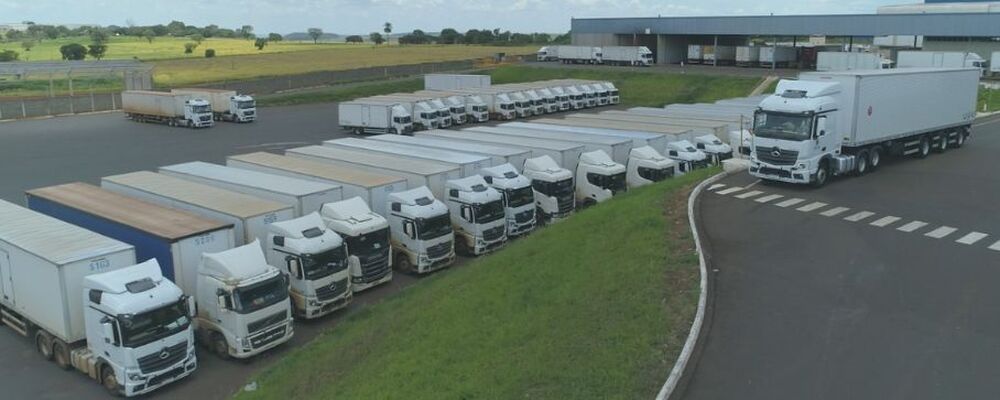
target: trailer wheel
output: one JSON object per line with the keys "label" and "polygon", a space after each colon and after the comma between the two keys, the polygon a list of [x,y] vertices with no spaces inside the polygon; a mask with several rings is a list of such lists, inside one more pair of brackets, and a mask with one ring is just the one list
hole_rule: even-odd
{"label": "trailer wheel", "polygon": [[967,138],[967,133],[963,130],[958,130],[957,133],[955,148],[961,148],[964,144]]}
{"label": "trailer wheel", "polygon": [[42,357],[46,360],[52,360],[53,355],[52,352],[52,340],[51,336],[47,333],[39,329],[35,336],[36,349]]}
{"label": "trailer wheel", "polygon": [[876,146],[870,149],[869,160],[869,171],[873,172],[879,167],[881,160],[881,155],[882,151],[880,147]]}
{"label": "trailer wheel", "polygon": [[63,341],[58,339],[53,340],[52,350],[54,361],[56,365],[65,370],[71,369],[71,362],[68,347]]}
{"label": "trailer wheel", "polygon": [[210,341],[212,349],[220,358],[224,360],[228,360],[230,356],[229,353],[229,346],[225,338],[221,333],[217,332],[212,332]]}
{"label": "trailer wheel", "polygon": [[935,152],[939,153],[943,153],[947,150],[948,146],[949,137],[948,133],[944,133],[937,135],[938,141],[938,145],[935,149]]}
{"label": "trailer wheel", "polygon": [[857,153],[855,157],[856,161],[855,170],[855,175],[859,176],[866,174],[869,170],[869,151],[865,150],[862,150]]}
{"label": "trailer wheel", "polygon": [[930,153],[931,149],[931,145],[929,136],[925,136],[921,137],[918,147],[918,151],[916,154],[917,158],[921,158],[922,159],[927,157]]}
{"label": "trailer wheel", "polygon": [[106,365],[101,368],[101,382],[104,387],[112,396],[119,397],[121,396],[121,390],[113,369],[109,366]]}

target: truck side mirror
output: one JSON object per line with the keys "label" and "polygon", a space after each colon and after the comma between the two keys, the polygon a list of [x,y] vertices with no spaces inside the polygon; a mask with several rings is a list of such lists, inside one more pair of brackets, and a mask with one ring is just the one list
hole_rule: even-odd
{"label": "truck side mirror", "polygon": [[703,143],[699,143],[695,146],[699,149],[705,149],[705,145]]}
{"label": "truck side mirror", "polygon": [[227,299],[227,293],[222,289],[220,288],[216,290],[217,302],[218,307],[220,311],[225,312],[229,310],[229,305]]}
{"label": "truck side mirror", "polygon": [[669,155],[674,156],[678,156],[678,152],[675,150],[670,150],[669,153]]}
{"label": "truck side mirror", "polygon": [[289,272],[289,274],[298,279],[302,278],[301,270],[301,266],[299,261],[296,257],[292,256],[286,256],[285,259],[287,269]]}
{"label": "truck side mirror", "polygon": [[113,323],[109,318],[105,317],[101,322],[102,333],[104,338],[105,343],[110,344],[117,346],[117,341],[115,340],[114,327]]}
{"label": "truck side mirror", "polygon": [[272,240],[275,246],[284,247],[284,243],[285,239],[283,236],[274,236]]}
{"label": "truck side mirror", "polygon": [[462,205],[461,210],[461,217],[467,221],[471,222],[472,220],[471,211],[470,207]]}
{"label": "truck side mirror", "polygon": [[186,296],[186,304],[188,309],[188,313],[190,318],[194,318],[196,316],[197,312],[196,305],[194,297],[190,296]]}
{"label": "truck side mirror", "polygon": [[403,224],[403,233],[409,237],[411,239],[415,238],[415,236],[413,230],[413,223],[409,221],[405,221]]}
{"label": "truck side mirror", "polygon": [[817,137],[821,137],[825,136],[826,132],[826,121],[827,117],[825,116],[820,116],[817,120],[816,129],[817,133]]}

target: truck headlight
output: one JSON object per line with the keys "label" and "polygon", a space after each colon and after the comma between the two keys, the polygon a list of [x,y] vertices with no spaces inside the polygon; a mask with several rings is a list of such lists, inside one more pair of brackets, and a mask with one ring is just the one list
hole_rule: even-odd
{"label": "truck headlight", "polygon": [[137,373],[129,373],[127,377],[129,381],[138,381],[143,380],[143,378],[141,374]]}

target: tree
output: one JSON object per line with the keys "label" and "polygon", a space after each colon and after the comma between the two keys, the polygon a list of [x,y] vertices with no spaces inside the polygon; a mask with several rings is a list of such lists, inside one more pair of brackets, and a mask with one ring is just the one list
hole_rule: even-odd
{"label": "tree", "polygon": [[104,57],[107,50],[107,46],[103,44],[93,44],[89,46],[87,54],[93,58],[99,60]]}
{"label": "tree", "polygon": [[254,45],[258,50],[262,50],[268,43],[268,40],[265,38],[259,38],[255,39]]}
{"label": "tree", "polygon": [[45,37],[49,39],[57,39],[60,35],[60,31],[57,26],[47,25],[43,25],[42,31]]}
{"label": "tree", "polygon": [[96,28],[91,30],[89,35],[93,44],[98,45],[105,45],[109,39],[109,35],[107,31],[99,28]]}
{"label": "tree", "polygon": [[11,50],[2,50],[0,53],[0,62],[14,61],[18,60],[19,54],[18,52]]}
{"label": "tree", "polygon": [[200,45],[204,40],[205,38],[206,37],[201,34],[194,34],[190,36],[191,40]]}
{"label": "tree", "polygon": [[268,41],[273,42],[279,42],[283,40],[283,36],[281,34],[275,33],[269,33],[268,36]]}
{"label": "tree", "polygon": [[61,46],[59,50],[62,56],[62,60],[82,60],[85,58],[88,51],[86,47],[77,43],[72,43]]}
{"label": "tree", "polygon": [[205,58],[211,58],[215,57],[216,53],[214,49],[206,49],[204,54]]}
{"label": "tree", "polygon": [[251,25],[244,25],[240,28],[239,33],[241,37],[248,40],[251,39],[255,38],[254,31],[254,27]]}
{"label": "tree", "polygon": [[31,40],[26,40],[21,43],[21,47],[24,48],[26,52],[30,52],[32,48],[36,45],[36,42],[35,42]]}
{"label": "tree", "polygon": [[157,36],[154,30],[150,29],[145,29],[141,34],[143,38],[144,38],[151,44],[156,36]]}
{"label": "tree", "polygon": [[184,53],[187,54],[191,54],[198,47],[198,43],[192,42],[188,42],[184,44]]}
{"label": "tree", "polygon": [[418,29],[409,34],[403,36],[399,38],[399,44],[427,44],[433,42],[435,38],[426,34],[421,30]]}
{"label": "tree", "polygon": [[454,29],[450,28],[444,28],[440,33],[438,38],[438,42],[442,44],[456,44],[461,43],[463,38],[461,34]]}
{"label": "tree", "polygon": [[371,32],[369,36],[369,41],[375,44],[376,45],[380,45],[385,42],[385,40],[381,33],[377,32]]}
{"label": "tree", "polygon": [[383,31],[386,35],[386,40],[390,36],[393,28],[393,25],[389,22],[385,22],[383,26]]}
{"label": "tree", "polygon": [[323,34],[323,30],[320,28],[308,28],[307,31],[308,35],[314,40],[314,44],[318,42],[318,40]]}
{"label": "tree", "polygon": [[186,25],[180,21],[173,20],[166,26],[170,34],[174,36],[180,36],[184,34],[186,29]]}
{"label": "tree", "polygon": [[7,39],[12,41],[20,39],[24,37],[24,33],[22,31],[16,30],[8,30],[5,35]]}
{"label": "tree", "polygon": [[565,44],[567,45],[571,43],[571,38],[570,33],[565,33],[567,34],[562,34],[555,37],[551,42],[553,44]]}
{"label": "tree", "polygon": [[345,38],[346,43],[363,43],[363,39],[362,36],[358,35],[350,35]]}

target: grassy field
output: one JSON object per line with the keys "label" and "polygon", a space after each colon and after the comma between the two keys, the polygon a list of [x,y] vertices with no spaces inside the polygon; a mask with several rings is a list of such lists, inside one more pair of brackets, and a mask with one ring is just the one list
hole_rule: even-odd
{"label": "grassy field", "polygon": [[1000,110],[1000,89],[988,89],[981,86],[978,93],[977,112],[981,112],[996,111]]}
{"label": "grassy field", "polygon": [[[341,43],[281,42],[271,42],[262,50],[258,51],[251,41],[242,39],[220,38],[207,38],[190,54],[184,54],[184,44],[193,41],[185,37],[157,37],[150,43],[143,38],[124,37],[112,37],[107,45],[108,49],[105,59],[130,59],[137,58],[143,61],[169,59],[203,58],[205,49],[215,49],[217,56],[226,56],[264,53],[265,54],[323,49],[332,49],[348,47],[357,47]],[[21,46],[22,41],[6,42],[0,43],[0,50],[8,49],[19,52],[21,61],[36,61],[61,60],[59,49],[63,44],[78,43],[87,46],[91,40],[87,37],[70,37],[38,42],[30,52],[24,50]]]}
{"label": "grassy field", "polygon": [[423,278],[422,282],[356,314],[256,376],[257,390],[238,394],[239,399],[510,399],[519,398],[566,399],[653,398],[683,345],[698,301],[698,267],[686,215],[686,193],[695,183],[718,171],[710,168],[635,190],[511,244],[508,248],[458,269]]}

